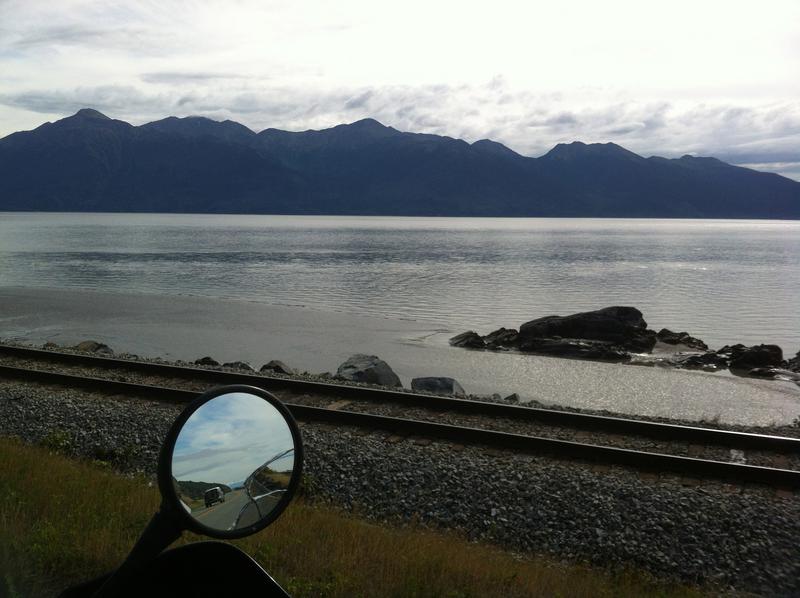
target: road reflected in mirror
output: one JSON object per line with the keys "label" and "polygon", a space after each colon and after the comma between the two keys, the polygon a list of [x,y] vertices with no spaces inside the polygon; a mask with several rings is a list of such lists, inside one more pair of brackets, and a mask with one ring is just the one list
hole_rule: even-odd
{"label": "road reflected in mirror", "polygon": [[272,404],[258,396],[239,392],[218,396],[205,403],[190,416],[178,435],[172,457],[172,479],[180,505],[200,523],[217,531],[229,531],[249,527],[267,516],[274,509],[289,486],[294,466],[294,443],[290,428],[283,416]]}

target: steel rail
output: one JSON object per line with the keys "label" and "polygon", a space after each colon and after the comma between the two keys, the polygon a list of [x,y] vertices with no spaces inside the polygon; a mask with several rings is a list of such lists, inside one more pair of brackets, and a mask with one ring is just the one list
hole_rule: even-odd
{"label": "steel rail", "polygon": [[[660,472],[668,471],[701,478],[714,478],[743,483],[754,483],[781,488],[800,489],[800,471],[707,460],[551,439],[482,429],[338,410],[285,403],[299,421],[313,421],[388,431],[396,434],[420,436],[441,440],[513,450],[518,452],[551,454],[561,458],[570,458],[632,467],[645,470]],[[42,383],[86,388],[107,393],[146,396],[178,403],[186,403],[198,396],[199,392],[95,378],[6,366],[0,366],[0,376]]]}
{"label": "steel rail", "polygon": [[494,403],[434,395],[427,395],[355,386],[205,369],[200,368],[60,352],[29,348],[0,345],[0,355],[51,361],[107,369],[124,368],[150,375],[206,380],[216,384],[246,384],[273,391],[284,390],[295,393],[318,394],[344,399],[399,403],[431,409],[531,421],[592,431],[601,431],[673,441],[680,441],[753,450],[764,450],[788,454],[800,454],[800,439],[780,436],[756,434],[631,419]]}

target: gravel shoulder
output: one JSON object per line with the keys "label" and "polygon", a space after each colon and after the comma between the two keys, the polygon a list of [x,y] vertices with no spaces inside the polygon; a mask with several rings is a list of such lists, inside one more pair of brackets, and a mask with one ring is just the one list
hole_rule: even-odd
{"label": "gravel shoulder", "polygon": [[[312,496],[351,509],[365,517],[399,522],[416,521],[429,526],[460,529],[471,539],[488,541],[522,552],[542,552],[572,561],[584,561],[610,567],[636,566],[658,575],[695,583],[713,582],[724,592],[727,587],[759,594],[788,596],[800,594],[800,494],[693,481],[666,476],[650,476],[626,470],[485,449],[315,424],[303,424],[307,480]],[[122,471],[153,473],[161,440],[182,407],[153,401],[107,396],[22,383],[1,382],[0,387],[0,434],[18,436],[74,455],[107,461]]]}

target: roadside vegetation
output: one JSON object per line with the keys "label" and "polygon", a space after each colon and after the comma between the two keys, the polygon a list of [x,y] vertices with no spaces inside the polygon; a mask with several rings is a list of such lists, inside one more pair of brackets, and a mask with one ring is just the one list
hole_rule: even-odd
{"label": "roadside vegetation", "polygon": [[[700,596],[696,589],[660,583],[642,574],[630,572],[612,574],[596,568],[561,564],[545,558],[520,558],[489,546],[470,543],[457,535],[423,530],[417,526],[393,527],[374,524],[325,506],[313,504],[300,498],[267,530],[235,543],[252,555],[295,597],[394,596],[465,598],[475,596]],[[79,461],[59,454],[53,447],[36,447],[0,436],[0,596],[24,597],[54,595],[66,586],[106,572],[120,563],[159,504],[159,493],[153,481],[119,476],[103,463]],[[182,542],[192,542],[200,538],[187,535]]]}

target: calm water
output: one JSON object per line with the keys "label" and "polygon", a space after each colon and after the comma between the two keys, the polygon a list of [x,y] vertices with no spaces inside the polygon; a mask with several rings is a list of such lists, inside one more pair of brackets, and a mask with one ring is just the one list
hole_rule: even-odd
{"label": "calm water", "polygon": [[498,326],[514,327],[532,318],[622,304],[639,307],[652,327],[687,330],[714,345],[736,342],[780,344],[788,354],[800,349],[800,223],[772,221],[384,218],[259,216],[1,213],[0,218],[0,287],[57,287],[230,298],[435,323],[453,329],[472,328],[485,333]]}

